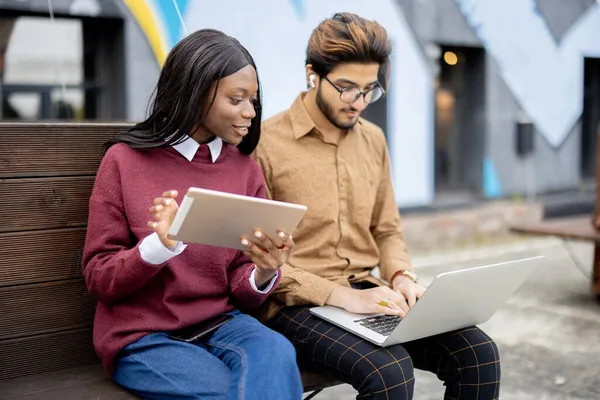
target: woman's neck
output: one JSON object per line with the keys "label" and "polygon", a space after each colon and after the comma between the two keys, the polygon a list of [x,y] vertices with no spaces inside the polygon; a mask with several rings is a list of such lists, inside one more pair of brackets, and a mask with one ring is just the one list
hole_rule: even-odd
{"label": "woman's neck", "polygon": [[212,133],[207,129],[203,127],[199,127],[194,130],[194,132],[190,135],[192,139],[193,139],[200,144],[206,144],[212,142],[216,137],[216,135]]}

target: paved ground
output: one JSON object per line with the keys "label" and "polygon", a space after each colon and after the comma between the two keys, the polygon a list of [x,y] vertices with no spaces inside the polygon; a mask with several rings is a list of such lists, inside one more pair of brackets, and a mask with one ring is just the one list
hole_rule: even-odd
{"label": "paved ground", "polygon": [[[563,247],[553,240],[549,240],[540,245],[540,241],[532,242],[546,257],[531,277],[494,317],[481,327],[495,339],[501,351],[502,369],[502,385],[500,399],[505,400],[587,400],[600,399],[600,306],[589,293],[589,274],[577,268]],[[434,375],[417,370],[415,400],[439,400],[443,398],[443,387]],[[427,283],[438,273],[464,266],[482,265],[480,261],[461,262],[458,266],[451,261],[458,257],[448,254],[442,265],[418,267],[418,271]],[[320,400],[342,400],[355,398],[355,392],[348,384],[326,390],[315,399]],[[592,248],[588,244],[574,246],[575,253],[585,267],[591,266]],[[503,258],[518,256],[523,246],[513,249],[502,248]],[[478,252],[477,256],[482,257],[485,253]]]}

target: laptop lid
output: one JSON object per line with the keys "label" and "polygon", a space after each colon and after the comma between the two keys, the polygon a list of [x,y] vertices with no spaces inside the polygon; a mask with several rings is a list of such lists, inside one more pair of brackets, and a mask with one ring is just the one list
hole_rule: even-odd
{"label": "laptop lid", "polygon": [[533,272],[545,256],[540,255],[466,269],[441,273],[435,278],[422,297],[385,341],[384,346],[400,343],[480,324],[489,320],[513,293],[517,290]]}

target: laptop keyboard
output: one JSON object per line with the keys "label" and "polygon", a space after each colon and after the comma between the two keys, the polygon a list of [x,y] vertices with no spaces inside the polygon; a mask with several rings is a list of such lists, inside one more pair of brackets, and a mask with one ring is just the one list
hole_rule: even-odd
{"label": "laptop keyboard", "polygon": [[384,336],[389,336],[396,326],[400,323],[401,319],[399,316],[384,315],[380,315],[356,320],[354,322],[360,325],[378,333]]}

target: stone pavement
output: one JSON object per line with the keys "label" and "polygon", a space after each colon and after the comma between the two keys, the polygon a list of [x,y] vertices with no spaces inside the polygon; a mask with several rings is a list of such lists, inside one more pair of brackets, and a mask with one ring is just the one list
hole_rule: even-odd
{"label": "stone pavement", "polygon": [[428,252],[437,253],[441,250],[453,250],[487,246],[494,244],[521,241],[520,237],[509,233],[509,226],[515,222],[524,223],[533,223],[542,220],[544,209],[543,204],[504,200],[502,201],[489,201],[472,205],[471,207],[433,212],[413,212],[402,214],[402,226],[406,243],[411,252],[422,254]]}
{"label": "stone pavement", "polygon": [[[416,270],[427,284],[436,274],[458,268],[482,265],[492,261],[510,259],[524,254],[523,250],[536,249],[546,256],[534,273],[515,295],[486,323],[479,326],[497,341],[501,353],[502,369],[501,400],[591,400],[600,399],[600,306],[589,292],[592,248],[589,244],[573,244],[574,252],[585,267],[578,269],[560,242],[554,239],[530,241],[512,248],[489,248],[485,251],[473,251],[471,261],[455,262],[457,258],[468,259],[468,255],[448,253],[436,259],[437,265],[431,265],[432,258],[424,259],[415,258]],[[443,400],[443,386],[433,374],[417,370],[414,400]],[[355,391],[348,384],[325,390],[316,400],[342,400],[355,398]]]}

